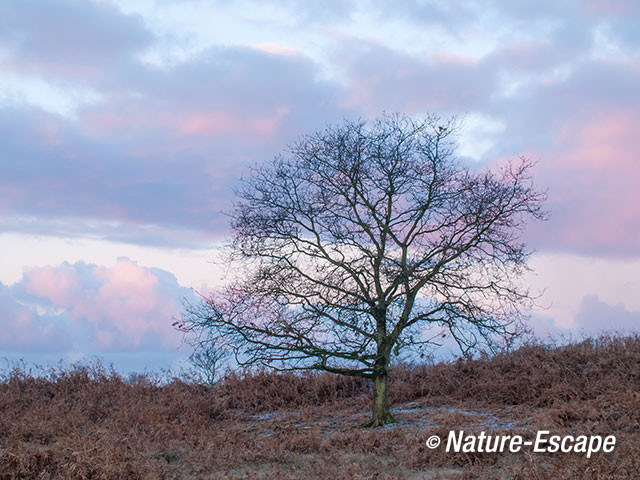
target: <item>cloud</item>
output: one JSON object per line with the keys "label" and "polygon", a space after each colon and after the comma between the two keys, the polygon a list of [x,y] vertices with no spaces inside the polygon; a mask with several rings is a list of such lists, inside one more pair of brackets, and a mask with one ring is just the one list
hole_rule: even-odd
{"label": "cloud", "polygon": [[336,61],[342,69],[350,87],[344,105],[351,108],[356,107],[374,116],[384,110],[400,111],[410,114],[421,113],[427,111],[455,111],[478,108],[485,102],[495,87],[496,77],[494,72],[484,70],[482,65],[472,58],[467,58],[435,51],[428,59],[418,59],[408,54],[394,50],[374,41],[355,39],[344,40],[336,52]]}
{"label": "cloud", "polygon": [[577,327],[592,335],[604,332],[640,332],[640,312],[631,311],[622,303],[611,305],[602,301],[595,295],[587,295],[582,300],[580,304],[580,309],[576,316]]}
{"label": "cloud", "polygon": [[640,6],[634,0],[587,0],[585,3],[587,10],[594,15],[603,15],[601,14],[620,16],[637,16],[640,12]]}
{"label": "cloud", "polygon": [[65,326],[60,324],[65,321],[54,313],[40,315],[31,308],[18,301],[9,287],[0,284],[0,318],[2,318],[2,329],[0,329],[0,350],[16,350],[24,352],[48,352],[63,351],[69,349],[72,345]]}
{"label": "cloud", "polygon": [[271,157],[300,133],[320,126],[337,115],[337,107],[330,99],[337,87],[317,79],[317,66],[307,58],[266,52],[250,47],[218,47],[202,52],[196,57],[163,70],[150,65],[139,64],[120,79],[117,87],[100,90],[103,101],[78,107],[74,119],[27,105],[0,106],[0,165],[5,173],[0,180],[4,195],[0,202],[0,230],[33,232],[40,224],[51,233],[66,235],[93,234],[112,239],[160,245],[204,246],[226,231],[227,221],[220,213],[230,207],[233,182],[242,175],[249,164]]}
{"label": "cloud", "polygon": [[80,120],[87,134],[109,137],[112,141],[125,140],[131,137],[141,139],[157,138],[158,143],[141,143],[154,154],[170,148],[171,153],[187,150],[202,152],[201,147],[208,148],[217,143],[231,144],[242,141],[255,145],[279,139],[300,122],[308,124],[311,119],[309,109],[315,109],[320,119],[329,117],[335,112],[325,98],[333,93],[335,86],[318,80],[317,64],[302,56],[266,52],[258,48],[230,46],[210,48],[179,64],[163,69],[147,66],[132,75],[118,92],[111,92],[108,105],[94,105],[81,112]]}
{"label": "cloud", "polygon": [[[220,212],[230,209],[235,181],[254,163],[270,159],[295,137],[346,117],[376,115],[385,110],[419,115],[427,111],[489,119],[501,129],[477,127],[467,138],[478,138],[482,148],[464,147],[484,162],[523,154],[540,160],[536,181],[550,191],[551,222],[533,229],[529,237],[537,248],[577,251],[601,255],[639,255],[638,219],[633,206],[639,199],[630,179],[639,176],[633,153],[639,148],[632,129],[640,115],[632,100],[640,96],[640,80],[635,58],[640,35],[629,26],[640,12],[633,2],[507,2],[485,0],[457,5],[440,2],[401,1],[392,8],[381,2],[349,2],[327,9],[324,3],[291,1],[279,4],[269,16],[252,1],[232,8],[216,2],[206,10],[242,24],[248,30],[192,42],[195,33],[181,16],[181,32],[167,32],[152,13],[128,14],[107,2],[26,2],[0,5],[3,74],[51,86],[49,103],[37,101],[44,94],[0,100],[0,231],[96,237],[149,245],[203,247],[227,233],[227,220]],[[165,62],[152,62],[144,54],[167,43],[183,54]],[[178,9],[182,3],[160,2],[155,6],[162,12]],[[282,31],[267,35],[261,22],[275,22]],[[289,42],[289,33],[306,41]],[[77,92],[93,92],[90,101]],[[185,12],[198,10],[191,2]],[[441,42],[431,41],[445,31]]]}
{"label": "cloud", "polygon": [[142,19],[138,16],[125,14],[107,2],[91,2],[80,0],[37,0],[22,0],[18,2],[3,2],[0,6],[0,15],[2,26],[0,30],[0,44],[9,51],[9,58],[0,64],[6,69],[29,74],[45,74],[68,80],[90,79],[95,82],[103,81],[106,75],[122,66],[123,62],[150,45],[154,38],[145,27]]}
{"label": "cloud", "polygon": [[611,306],[624,304],[626,310],[633,312],[640,312],[640,298],[636,293],[640,287],[640,280],[637,274],[640,264],[640,259],[633,260],[618,258],[597,257],[545,251],[534,254],[529,265],[534,269],[525,277],[525,283],[531,287],[532,291],[539,293],[536,310],[532,324],[537,332],[544,334],[543,327],[550,327],[549,322],[553,322],[552,328],[559,332],[576,332],[587,327],[605,330],[614,324],[608,315],[594,316],[586,325],[583,317],[593,303],[589,304],[585,297],[597,296],[598,301]]}
{"label": "cloud", "polygon": [[182,299],[194,297],[192,291],[181,286],[170,272],[160,269],[143,267],[126,258],[121,258],[112,266],[101,266],[79,262],[25,269],[22,280],[10,286],[0,285],[0,312],[8,319],[6,328],[0,336],[0,350],[33,350],[55,352],[68,355],[136,351],[175,352],[181,342],[181,336],[172,326],[172,319],[180,313]]}
{"label": "cloud", "polygon": [[543,312],[534,312],[527,324],[535,336],[541,340],[576,339],[586,337],[596,337],[603,334],[619,334],[626,335],[634,333],[640,333],[640,311],[635,311],[631,309],[624,303],[611,304],[604,301],[594,294],[582,296],[571,316],[572,322],[571,326],[564,325],[555,318]]}
{"label": "cloud", "polygon": [[328,23],[343,22],[350,19],[351,15],[356,11],[356,2],[353,0],[280,0],[263,2],[263,1],[247,1],[249,9],[257,5],[261,6],[268,5],[270,9],[280,8],[285,12],[289,13],[296,19],[299,26],[305,28],[314,23]]}
{"label": "cloud", "polygon": [[36,269],[27,269],[25,276],[27,280],[24,285],[25,290],[28,294],[48,300],[50,304],[62,308],[68,308],[72,306],[76,298],[80,292],[80,288],[78,276],[76,268],[68,264],[64,264],[58,267],[43,267]]}
{"label": "cloud", "polygon": [[[640,177],[640,167],[636,153],[640,147],[636,126],[640,120],[640,108],[627,100],[640,95],[640,72],[630,64],[594,61],[583,65],[561,83],[541,87],[521,108],[527,115],[512,113],[514,121],[507,121],[503,136],[511,137],[506,147],[515,150],[518,142],[523,153],[538,160],[537,181],[549,189],[549,208],[552,214],[549,222],[532,226],[531,240],[540,248],[601,256],[640,256],[640,216],[635,206],[640,202],[638,191],[630,179]],[[545,139],[534,143],[524,136],[525,128],[527,124],[530,130]]]}

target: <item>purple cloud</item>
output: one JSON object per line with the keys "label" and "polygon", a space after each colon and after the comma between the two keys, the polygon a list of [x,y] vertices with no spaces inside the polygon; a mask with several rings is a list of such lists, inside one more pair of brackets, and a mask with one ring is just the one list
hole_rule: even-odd
{"label": "purple cloud", "polygon": [[204,53],[197,59],[162,73],[149,67],[115,93],[108,93],[110,101],[78,110],[76,121],[34,108],[5,108],[0,120],[0,163],[5,174],[0,180],[0,188],[6,193],[0,203],[0,211],[14,220],[1,222],[0,229],[34,229],[21,218],[41,217],[59,221],[42,223],[60,234],[71,235],[89,231],[92,220],[117,223],[118,228],[100,227],[102,235],[108,238],[151,244],[201,245],[226,231],[226,221],[219,213],[229,208],[233,182],[242,175],[250,163],[272,157],[284,143],[303,131],[320,126],[328,119],[336,116],[336,107],[325,101],[334,88],[316,80],[315,65],[305,58],[271,54],[248,48],[221,48]]}
{"label": "purple cloud", "polygon": [[429,111],[463,111],[478,108],[485,103],[496,87],[497,72],[486,69],[482,63],[470,58],[466,58],[441,52],[433,54],[430,58],[420,60],[377,43],[359,40],[350,40],[342,43],[336,53],[336,61],[347,77],[350,87],[346,94],[345,106],[355,107],[372,115],[377,115],[383,110],[403,112],[413,114]]}
{"label": "purple cloud", "polygon": [[[536,247],[606,255],[640,253],[635,189],[627,179],[638,177],[637,164],[629,152],[638,151],[633,130],[640,116],[633,100],[640,97],[638,70],[628,56],[637,51],[640,35],[632,27],[640,12],[633,2],[576,1],[572,2],[498,2],[486,0],[461,4],[404,1],[391,8],[376,1],[361,7],[352,2],[327,10],[323,4],[291,1],[277,7],[290,16],[280,25],[299,35],[301,23],[330,36],[322,66],[301,50],[216,44],[168,65],[158,66],[144,61],[140,54],[165,42],[142,15],[125,14],[107,2],[28,2],[0,5],[0,43],[4,49],[2,68],[12,75],[35,77],[69,91],[76,86],[97,92],[93,102],[76,104],[71,114],[63,116],[20,101],[0,103],[0,230],[92,236],[151,245],[202,246],[227,232],[227,222],[220,212],[229,208],[234,182],[247,171],[248,165],[269,159],[299,134],[348,117],[377,115],[383,110],[420,114],[427,111],[462,115],[469,113],[489,118],[501,125],[480,160],[490,162],[524,154],[540,160],[538,183],[549,188],[552,220],[529,235]],[[496,32],[492,51],[466,55],[424,45],[424,55],[402,51],[384,39],[349,33],[350,25],[359,21],[358,11],[374,22],[389,18],[413,28],[424,25],[449,32],[450,37],[469,40]],[[326,27],[338,17],[343,19],[331,32]]]}
{"label": "purple cloud", "polygon": [[603,332],[636,332],[640,331],[640,312],[629,311],[624,304],[611,305],[602,301],[595,295],[587,295],[583,299],[580,305],[580,309],[576,316],[577,328],[581,329],[591,335],[596,335]]}
{"label": "purple cloud", "polygon": [[[631,0],[512,1],[480,0],[464,2],[402,0],[397,3],[287,0],[269,4],[270,14],[263,17],[264,1],[222,7],[210,27],[218,34],[209,36],[186,24],[171,32],[172,18],[160,25],[154,15],[173,2],[155,2],[152,16],[137,1],[126,7],[140,14],[123,13],[113,2],[76,0],[0,2],[0,231],[97,238],[147,245],[194,248],[207,247],[228,232],[227,218],[219,213],[230,208],[236,183],[252,163],[268,160],[299,135],[347,118],[375,116],[386,110],[418,115],[430,111],[487,120],[491,125],[470,135],[481,143],[474,166],[493,165],[524,154],[538,161],[535,182],[549,189],[550,222],[534,225],[527,233],[528,243],[536,249],[599,257],[640,256],[639,164],[640,76],[636,61],[640,52],[640,4]],[[79,262],[27,269],[19,283],[0,286],[0,314],[5,322],[0,337],[0,355],[45,352],[55,355],[134,355],[141,350],[162,360],[174,355],[181,338],[170,325],[183,297],[191,295],[170,272],[121,259],[113,267]],[[621,305],[608,305],[594,296],[585,296],[575,319],[580,327],[593,333],[603,323],[620,329],[637,328],[638,313]],[[552,319],[538,315],[534,328],[562,333]],[[224,30],[225,14],[247,31]]]}
{"label": "purple cloud", "polygon": [[124,14],[115,7],[105,2],[87,2],[82,0],[46,1],[25,0],[18,2],[3,2],[0,6],[0,44],[9,50],[10,58],[0,64],[5,68],[19,72],[52,75],[61,79],[101,81],[112,71],[119,68],[135,54],[152,44],[153,36],[145,27],[142,19],[137,16]]}
{"label": "purple cloud", "polygon": [[15,350],[23,352],[56,352],[68,350],[72,344],[65,328],[60,325],[61,321],[60,317],[54,313],[50,314],[40,315],[33,311],[30,307],[19,302],[14,296],[12,290],[8,287],[0,284],[0,316],[3,320],[3,327],[0,331],[0,351]]}
{"label": "purple cloud", "polygon": [[640,120],[640,108],[628,99],[640,97],[640,74],[631,64],[602,61],[590,61],[578,68],[564,80],[546,85],[539,85],[530,97],[511,109],[502,138],[509,138],[491,152],[498,157],[512,155],[518,151],[539,160],[538,181],[549,188],[549,207],[552,213],[551,221],[532,227],[532,239],[538,248],[609,256],[637,256],[640,252],[640,212],[636,206],[640,201],[632,178],[640,178],[640,166],[635,155],[640,145],[636,130]]}

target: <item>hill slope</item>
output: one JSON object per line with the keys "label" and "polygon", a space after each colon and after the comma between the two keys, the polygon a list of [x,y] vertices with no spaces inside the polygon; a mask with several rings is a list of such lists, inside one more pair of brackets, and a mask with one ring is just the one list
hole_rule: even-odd
{"label": "hill slope", "polygon": [[[131,382],[98,366],[49,371],[36,377],[19,367],[5,372],[0,381],[0,478],[79,478],[112,479],[161,478],[191,479],[244,478],[417,478],[632,478],[640,469],[640,336],[610,336],[557,347],[531,344],[511,353],[483,359],[418,366],[399,366],[392,373],[391,398],[398,425],[376,430],[357,428],[368,416],[371,392],[367,382],[323,374],[302,376],[261,372],[247,376],[231,375],[212,388],[177,379],[162,384],[142,376]],[[445,442],[450,430],[534,438],[538,430],[548,430],[555,435],[616,435],[616,447],[612,453],[596,453],[588,459],[583,453],[511,453],[445,452],[444,445],[430,451],[425,445],[426,438],[437,434]]]}

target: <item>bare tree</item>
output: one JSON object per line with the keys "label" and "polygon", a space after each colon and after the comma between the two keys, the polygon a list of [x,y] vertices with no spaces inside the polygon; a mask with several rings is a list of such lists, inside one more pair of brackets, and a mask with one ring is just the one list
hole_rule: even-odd
{"label": "bare tree", "polygon": [[369,426],[379,426],[394,421],[388,405],[388,376],[390,360],[403,349],[425,347],[444,331],[454,339],[465,353],[476,346],[509,340],[517,334],[523,311],[532,297],[519,281],[529,255],[518,236],[528,220],[546,216],[540,207],[545,195],[534,188],[530,175],[531,163],[525,158],[496,172],[473,172],[454,158],[452,137],[454,122],[441,123],[436,116],[419,122],[400,115],[385,115],[375,120],[343,123],[303,137],[270,163],[256,166],[238,193],[239,199],[231,215],[233,238],[229,245],[230,259],[239,275],[226,289],[186,309],[180,326],[184,330],[214,332],[234,347],[237,361],[243,365],[259,365],[288,370],[317,370],[368,378],[373,381],[373,414]]}
{"label": "bare tree", "polygon": [[194,349],[189,358],[196,372],[194,376],[198,380],[211,386],[214,386],[220,375],[221,366],[227,356],[227,351],[223,346],[219,345],[219,337],[209,335],[204,338],[197,338],[197,340],[190,342]]}

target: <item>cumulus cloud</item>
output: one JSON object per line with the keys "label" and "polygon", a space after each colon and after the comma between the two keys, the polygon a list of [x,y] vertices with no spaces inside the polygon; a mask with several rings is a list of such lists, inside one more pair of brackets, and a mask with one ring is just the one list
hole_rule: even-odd
{"label": "cumulus cloud", "polygon": [[53,352],[64,351],[73,347],[63,319],[54,312],[39,314],[36,309],[20,302],[15,298],[12,290],[7,286],[0,284],[0,318],[2,318],[2,329],[0,329],[0,350],[10,351],[15,350],[23,352]]}
{"label": "cumulus cloud", "polygon": [[10,286],[0,285],[0,313],[8,320],[0,336],[0,351],[29,351],[34,349],[65,354],[90,354],[135,351],[175,352],[181,343],[181,336],[172,326],[172,319],[180,313],[182,299],[194,297],[192,291],[179,285],[172,273],[160,269],[143,267],[126,258],[121,258],[112,266],[100,266],[81,262],[25,269],[22,280]]}

